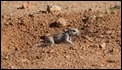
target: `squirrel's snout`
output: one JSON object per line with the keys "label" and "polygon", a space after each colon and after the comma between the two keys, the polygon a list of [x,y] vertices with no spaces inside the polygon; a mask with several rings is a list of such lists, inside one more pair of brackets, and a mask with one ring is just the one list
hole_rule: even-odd
{"label": "squirrel's snout", "polygon": [[80,34],[79,30],[77,33],[77,36],[81,35]]}

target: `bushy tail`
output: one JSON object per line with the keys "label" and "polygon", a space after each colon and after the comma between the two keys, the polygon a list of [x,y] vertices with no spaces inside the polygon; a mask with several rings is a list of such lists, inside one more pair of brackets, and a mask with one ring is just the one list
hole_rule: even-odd
{"label": "bushy tail", "polygon": [[32,47],[43,47],[47,46],[44,42],[40,42],[36,44]]}

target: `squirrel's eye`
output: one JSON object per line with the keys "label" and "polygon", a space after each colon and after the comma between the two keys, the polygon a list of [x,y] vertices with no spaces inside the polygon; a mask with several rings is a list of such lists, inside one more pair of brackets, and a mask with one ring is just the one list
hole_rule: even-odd
{"label": "squirrel's eye", "polygon": [[71,31],[75,32],[77,31],[73,30]]}

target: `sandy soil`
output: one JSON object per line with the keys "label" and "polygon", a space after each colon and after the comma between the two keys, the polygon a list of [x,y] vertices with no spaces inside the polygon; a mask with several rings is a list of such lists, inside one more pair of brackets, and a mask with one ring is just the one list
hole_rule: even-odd
{"label": "sandy soil", "polygon": [[[110,7],[111,7],[116,4],[120,6],[120,2],[115,1],[115,2],[110,1],[102,2],[103,1],[95,2],[86,1],[88,2],[80,1],[75,2],[69,1],[71,2],[65,1],[57,1],[53,2],[49,1],[38,2],[34,1],[35,2],[29,2],[28,8],[24,9],[19,8],[26,2],[8,1],[2,1],[1,4],[1,11],[2,9],[1,16],[1,68],[4,69],[28,69],[35,68],[33,69],[41,68],[39,69],[46,68],[52,68],[50,69],[59,68],[66,68],[64,69],[70,68],[91,69],[120,69],[121,67],[121,13],[120,9],[115,9],[111,11],[108,11]],[[47,33],[55,33],[59,32],[68,27],[74,27],[79,29],[81,33],[78,37],[73,36],[73,42],[76,44],[71,48],[69,48],[69,44],[67,43],[62,43],[51,46],[41,47],[43,46],[36,47],[32,47],[42,39],[40,37],[46,34]],[[39,11],[46,11],[47,4],[56,5],[61,7],[62,9],[62,13],[58,15],[56,15],[49,13],[44,13]],[[56,20],[55,19],[60,17],[64,18],[67,20],[67,24],[71,24],[69,26],[56,28],[58,27],[49,28],[49,24]],[[88,18],[85,22],[81,19],[85,16],[84,15]],[[93,18],[95,14],[97,18],[93,19]],[[88,10],[91,8],[93,10]],[[97,15],[102,15],[100,16]]]}

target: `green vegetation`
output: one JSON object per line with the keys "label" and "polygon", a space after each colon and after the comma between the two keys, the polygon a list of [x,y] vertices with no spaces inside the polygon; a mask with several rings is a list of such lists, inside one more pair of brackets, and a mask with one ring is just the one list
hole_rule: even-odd
{"label": "green vegetation", "polygon": [[115,5],[114,7],[110,7],[109,10],[117,10],[121,8],[121,6],[119,6]]}

